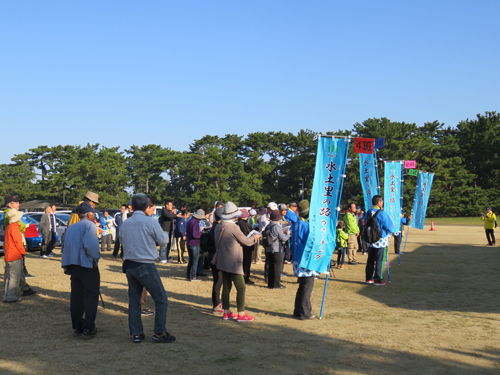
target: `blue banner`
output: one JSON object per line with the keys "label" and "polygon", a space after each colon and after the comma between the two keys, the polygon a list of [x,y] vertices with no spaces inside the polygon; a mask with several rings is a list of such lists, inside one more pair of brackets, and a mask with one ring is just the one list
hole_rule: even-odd
{"label": "blue banner", "polygon": [[402,172],[404,164],[400,161],[385,161],[384,180],[384,210],[390,217],[394,225],[393,233],[397,233],[401,231],[401,223],[402,203]]}
{"label": "blue banner", "polygon": [[331,257],[335,248],[336,227],[337,223],[340,197],[342,189],[346,158],[350,139],[325,137],[321,137],[318,141],[318,145],[313,186],[310,205],[309,218],[310,231],[299,267],[322,273],[328,273]]}
{"label": "blue banner", "polygon": [[379,185],[376,161],[374,154],[359,154],[360,166],[360,177],[363,191],[365,210],[366,213],[372,206],[372,200],[373,196],[377,195],[379,191]]}
{"label": "blue banner", "polygon": [[385,146],[385,138],[379,138],[381,139],[376,139],[375,142],[375,149],[379,149]]}
{"label": "blue banner", "polygon": [[419,172],[418,177],[415,193],[413,204],[412,213],[411,227],[420,229],[424,228],[425,217],[431,190],[433,179],[434,174],[425,172]]}

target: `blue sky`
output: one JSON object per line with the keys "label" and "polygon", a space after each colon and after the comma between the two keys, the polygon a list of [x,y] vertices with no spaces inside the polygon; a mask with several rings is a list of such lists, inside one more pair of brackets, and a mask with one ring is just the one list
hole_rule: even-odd
{"label": "blue sky", "polygon": [[112,0],[78,1],[0,1],[0,121],[3,141],[0,150],[0,163],[8,163],[14,154],[23,153],[36,146],[96,143],[123,147],[154,143],[177,150],[186,150],[193,141],[205,135],[244,134],[257,131],[282,131],[295,133],[303,128],[320,132],[352,128],[353,124],[374,117],[421,124],[437,120],[453,127],[460,121],[488,111],[500,110],[499,78],[500,52],[498,15],[500,11],[500,1],[307,1],[282,0],[222,1],[215,0],[139,1]]}

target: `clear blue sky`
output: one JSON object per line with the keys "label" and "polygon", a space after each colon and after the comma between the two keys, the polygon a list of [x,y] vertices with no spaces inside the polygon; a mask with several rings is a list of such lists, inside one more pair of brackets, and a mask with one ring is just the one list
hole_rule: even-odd
{"label": "clear blue sky", "polygon": [[231,133],[243,135],[256,131],[297,131],[308,128],[320,132],[351,128],[353,124],[374,117],[416,123],[438,120],[452,126],[479,113],[499,110],[500,44],[500,1],[435,0],[431,1],[318,1],[272,0],[263,1],[173,0],[127,1],[123,0],[75,1],[5,0],[0,3],[0,123],[2,131],[1,163],[8,163],[13,155],[37,146],[96,143],[123,147],[155,143],[177,150],[186,150],[193,141],[207,134],[220,135]]}

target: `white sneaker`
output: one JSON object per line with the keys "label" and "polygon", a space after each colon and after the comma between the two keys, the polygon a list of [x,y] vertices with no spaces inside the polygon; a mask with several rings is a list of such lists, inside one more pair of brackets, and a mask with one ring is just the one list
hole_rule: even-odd
{"label": "white sneaker", "polygon": [[162,264],[166,264],[168,262],[166,260],[162,260],[158,263]]}

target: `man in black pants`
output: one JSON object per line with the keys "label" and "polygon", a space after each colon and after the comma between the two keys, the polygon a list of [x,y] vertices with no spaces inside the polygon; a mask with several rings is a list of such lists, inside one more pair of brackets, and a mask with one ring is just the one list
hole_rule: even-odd
{"label": "man in black pants", "polygon": [[127,209],[127,205],[123,204],[121,207],[121,212],[115,214],[114,220],[116,229],[115,238],[114,250],[112,256],[115,260],[117,258],[118,254],[119,250],[120,252],[120,258],[123,258],[123,247],[120,242],[119,235],[119,230],[121,225],[122,225],[125,218],[125,212]]}
{"label": "man in black pants", "polygon": [[494,246],[496,241],[495,242],[495,237],[494,232],[495,226],[496,216],[492,211],[491,207],[487,207],[486,210],[486,214],[482,213],[481,216],[481,220],[485,221],[484,226],[488,242],[487,246]]}
{"label": "man in black pants", "polygon": [[288,229],[283,229],[279,222],[283,218],[279,210],[273,210],[270,215],[270,222],[266,229],[270,229],[270,236],[274,242],[270,246],[265,248],[266,254],[266,262],[269,268],[268,281],[268,288],[273,289],[282,289],[287,288],[280,283],[283,255],[283,243],[287,241],[290,237],[290,233]]}
{"label": "man in black pants", "polygon": [[77,337],[80,336],[84,339],[89,339],[95,337],[97,330],[95,326],[100,287],[100,275],[98,267],[99,253],[99,241],[96,234],[96,227],[94,223],[95,215],[95,210],[89,203],[85,202],[79,206],[79,211],[80,221],[68,227],[63,238],[61,247],[62,259],[62,266],[67,274],[71,276],[71,287],[70,308],[73,330],[74,328],[73,336]]}
{"label": "man in black pants", "polygon": [[168,263],[172,263],[172,259],[169,259],[170,255],[170,251],[171,245],[170,241],[174,225],[174,221],[182,215],[176,214],[173,210],[173,204],[171,200],[167,199],[165,202],[165,207],[161,210],[161,214],[159,220],[160,225],[167,236],[169,241],[167,245],[160,247],[160,263],[163,264]]}

